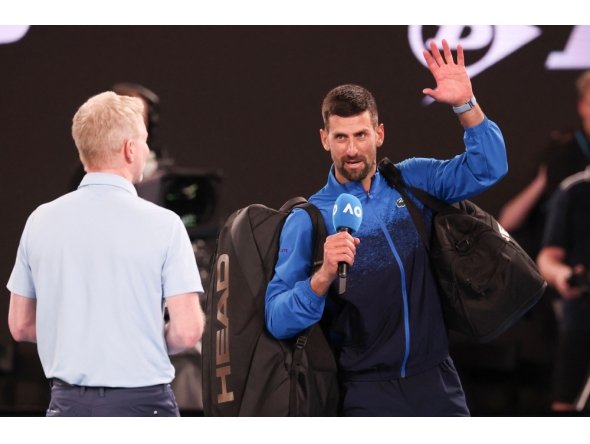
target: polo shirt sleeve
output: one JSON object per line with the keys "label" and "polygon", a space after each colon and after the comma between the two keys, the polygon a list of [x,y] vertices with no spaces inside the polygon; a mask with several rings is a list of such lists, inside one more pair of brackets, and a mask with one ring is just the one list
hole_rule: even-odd
{"label": "polo shirt sleeve", "polygon": [[7,285],[8,290],[15,294],[25,297],[32,298],[36,298],[36,294],[33,277],[28,258],[27,250],[28,238],[28,234],[34,218],[34,212],[28,219],[21,237],[17,253],[16,261]]}
{"label": "polo shirt sleeve", "polygon": [[164,298],[168,297],[183,294],[196,292],[202,295],[203,289],[194,252],[187,232],[181,220],[178,216],[174,215],[167,255],[162,268],[162,289]]}

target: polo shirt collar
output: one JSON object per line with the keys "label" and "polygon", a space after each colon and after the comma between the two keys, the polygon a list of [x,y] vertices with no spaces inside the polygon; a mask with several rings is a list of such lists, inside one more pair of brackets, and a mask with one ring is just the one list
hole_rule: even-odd
{"label": "polo shirt collar", "polygon": [[87,173],[84,177],[78,188],[79,189],[83,187],[89,186],[104,185],[120,188],[136,196],[137,196],[137,190],[131,182],[124,178],[120,176],[115,174],[105,173]]}

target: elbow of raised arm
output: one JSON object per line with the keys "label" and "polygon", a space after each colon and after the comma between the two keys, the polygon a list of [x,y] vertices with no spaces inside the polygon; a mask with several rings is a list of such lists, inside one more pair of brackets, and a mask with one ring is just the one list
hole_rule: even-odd
{"label": "elbow of raised arm", "polygon": [[498,176],[497,181],[501,180],[503,178],[507,175],[508,171],[508,164],[506,159],[502,164],[498,170],[497,174]]}
{"label": "elbow of raised arm", "polygon": [[505,177],[508,171],[508,166],[506,162],[495,162],[487,165],[487,170],[482,172],[477,179],[479,183],[483,188],[484,190],[489,188],[498,183],[501,179]]}
{"label": "elbow of raised arm", "polygon": [[489,170],[490,181],[493,185],[498,182],[505,177],[508,172],[508,163],[505,155],[499,158],[494,162],[489,162]]}

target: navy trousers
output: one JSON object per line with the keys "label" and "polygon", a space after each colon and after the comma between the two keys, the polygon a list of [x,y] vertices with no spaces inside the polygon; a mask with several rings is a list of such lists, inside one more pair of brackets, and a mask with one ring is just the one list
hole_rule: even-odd
{"label": "navy trousers", "polygon": [[163,416],[167,417],[180,416],[178,406],[169,383],[154,386],[133,388],[100,388],[53,385],[51,389],[51,401],[46,416],[51,417],[70,417],[74,416],[83,417],[105,417],[109,416],[118,417],[154,417]]}
{"label": "navy trousers", "polygon": [[465,397],[459,378],[451,358],[447,357],[441,364],[422,373],[409,377],[391,380],[373,381],[349,381],[343,383],[343,416],[386,417],[392,416],[417,417],[470,416]]}

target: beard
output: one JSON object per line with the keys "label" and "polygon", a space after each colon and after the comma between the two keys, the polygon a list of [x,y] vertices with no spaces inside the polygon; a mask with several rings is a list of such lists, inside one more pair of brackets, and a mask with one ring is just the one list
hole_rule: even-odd
{"label": "beard", "polygon": [[[345,178],[349,181],[354,182],[362,181],[364,179],[373,172],[376,162],[374,158],[370,161],[365,157],[359,156],[357,157],[346,157],[341,159],[337,162],[335,162],[335,167],[339,174]],[[365,165],[361,168],[352,170],[346,168],[346,163],[352,161],[360,161]]]}

